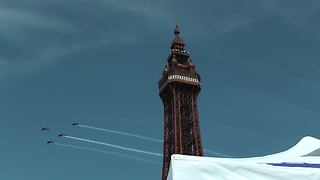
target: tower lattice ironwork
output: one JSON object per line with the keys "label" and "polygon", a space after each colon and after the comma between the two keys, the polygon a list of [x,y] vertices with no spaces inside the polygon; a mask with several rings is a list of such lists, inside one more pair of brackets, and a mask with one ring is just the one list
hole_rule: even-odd
{"label": "tower lattice ironwork", "polygon": [[184,50],[185,45],[184,42],[179,35],[181,31],[177,25],[174,29],[175,37],[171,44],[171,52],[167,60],[169,64],[165,66],[162,79],[158,82],[159,88],[159,94],[164,106],[164,138],[163,161],[163,169],[162,180],[166,180],[168,175],[171,157],[172,154],[179,154],[199,156],[203,156],[203,151],[198,113],[197,98],[201,88],[201,79],[199,74],[195,70],[195,65],[189,57],[189,53]]}

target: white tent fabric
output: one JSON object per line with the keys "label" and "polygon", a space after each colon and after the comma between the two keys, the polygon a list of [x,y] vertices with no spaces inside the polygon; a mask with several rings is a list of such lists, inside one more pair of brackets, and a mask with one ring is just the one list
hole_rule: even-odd
{"label": "white tent fabric", "polygon": [[320,140],[310,137],[305,137],[297,144],[289,150],[279,153],[262,157],[246,158],[219,158],[205,157],[181,155],[176,154],[171,156],[171,161],[170,168],[167,180],[320,180]]}

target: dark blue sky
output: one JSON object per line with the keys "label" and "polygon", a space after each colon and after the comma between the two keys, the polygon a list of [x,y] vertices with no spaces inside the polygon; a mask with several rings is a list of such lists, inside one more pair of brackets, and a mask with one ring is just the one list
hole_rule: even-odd
{"label": "dark blue sky", "polygon": [[[142,139],[84,128],[71,126],[71,122],[159,139],[163,139],[163,106],[158,94],[157,82],[161,78],[166,59],[170,52],[170,44],[174,37],[175,14],[177,14],[182,37],[193,61],[202,78],[202,89],[198,99],[200,123],[204,149],[217,153],[205,153],[205,157],[227,155],[234,157],[249,157],[270,154],[288,149],[306,135],[320,138],[320,90],[320,32],[320,2],[315,0],[250,0],[198,1],[190,0],[180,1],[77,0],[68,1],[56,0],[1,0],[0,5],[0,133],[1,141],[0,178],[8,180],[25,179],[35,180],[50,179],[160,179],[162,170],[162,157],[128,151],[106,146],[57,137],[59,133],[156,153],[162,153],[162,144]],[[46,145],[46,140],[52,140],[58,143],[76,147],[65,147],[52,144]],[[40,128],[48,125],[50,131],[42,132]]]}

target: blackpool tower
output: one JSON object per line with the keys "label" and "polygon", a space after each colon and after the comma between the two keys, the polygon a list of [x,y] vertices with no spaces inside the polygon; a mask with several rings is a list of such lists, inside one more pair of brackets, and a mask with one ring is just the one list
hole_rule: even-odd
{"label": "blackpool tower", "polygon": [[198,113],[197,98],[201,88],[201,79],[199,74],[195,70],[195,65],[191,59],[189,59],[189,53],[184,49],[185,45],[183,39],[179,36],[180,30],[177,24],[174,30],[175,37],[171,44],[171,52],[167,59],[167,64],[163,72],[163,77],[158,81],[159,89],[159,95],[163,103],[164,109],[164,135],[163,158],[163,167],[162,180],[166,180],[168,175],[171,157],[172,154],[181,154],[186,155],[203,156],[203,151]]}

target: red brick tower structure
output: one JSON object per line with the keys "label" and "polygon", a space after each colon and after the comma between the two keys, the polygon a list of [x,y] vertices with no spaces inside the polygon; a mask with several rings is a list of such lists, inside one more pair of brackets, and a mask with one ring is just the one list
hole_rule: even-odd
{"label": "red brick tower structure", "polygon": [[197,98],[201,88],[200,80],[201,80],[200,76],[195,70],[195,65],[189,57],[189,53],[184,50],[185,45],[184,42],[179,35],[181,31],[177,25],[174,29],[175,37],[171,44],[171,52],[167,60],[169,64],[165,66],[162,79],[158,82],[159,88],[159,94],[164,106],[164,138],[163,161],[163,169],[162,180],[166,180],[168,175],[171,157],[172,154],[179,154],[199,156],[203,156],[203,151],[198,114]]}

